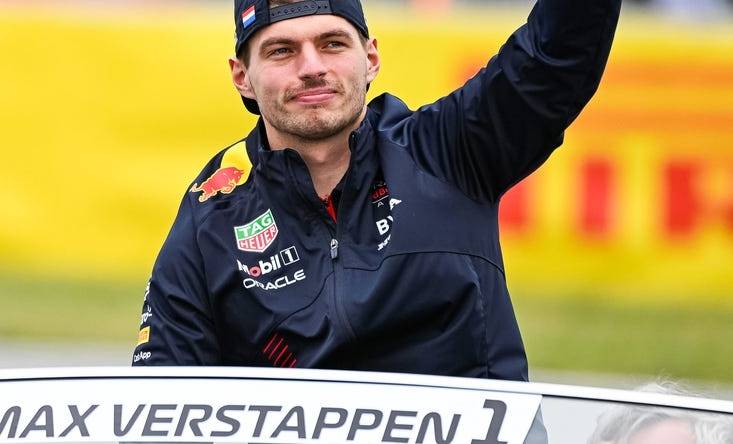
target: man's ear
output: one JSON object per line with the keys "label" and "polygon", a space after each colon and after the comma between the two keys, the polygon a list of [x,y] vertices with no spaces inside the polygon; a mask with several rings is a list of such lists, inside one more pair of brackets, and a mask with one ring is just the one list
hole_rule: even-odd
{"label": "man's ear", "polygon": [[379,72],[381,66],[381,62],[377,47],[379,42],[374,38],[370,38],[367,44],[366,50],[367,54],[367,83],[371,83],[376,77]]}
{"label": "man's ear", "polygon": [[233,83],[238,92],[244,97],[256,100],[256,97],[249,78],[249,71],[242,61],[235,57],[232,57],[228,59]]}

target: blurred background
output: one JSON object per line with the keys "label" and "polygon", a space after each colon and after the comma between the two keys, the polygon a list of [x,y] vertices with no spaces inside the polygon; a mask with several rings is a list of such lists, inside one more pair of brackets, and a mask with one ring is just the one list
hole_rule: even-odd
{"label": "blurred background", "polygon": [[[545,166],[506,195],[501,210],[502,237],[509,282],[535,380],[630,387],[656,377],[681,380],[721,397],[733,397],[733,68],[733,0],[626,0],[610,61],[598,93],[566,134],[566,141]],[[232,7],[230,1],[0,1],[0,175],[2,210],[0,221],[0,367],[128,364],[137,335],[143,292],[151,267],[189,184],[212,154],[248,133],[256,120],[247,114],[230,83],[227,61],[233,46]],[[371,32],[378,38],[384,66],[369,96],[390,90],[413,107],[432,101],[458,87],[478,70],[530,13],[531,1],[365,0]]]}

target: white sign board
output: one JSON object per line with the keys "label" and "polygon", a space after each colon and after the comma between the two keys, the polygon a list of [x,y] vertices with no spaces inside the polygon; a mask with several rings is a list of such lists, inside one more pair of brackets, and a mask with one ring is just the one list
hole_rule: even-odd
{"label": "white sign board", "polygon": [[307,443],[523,444],[540,405],[541,395],[495,391],[443,384],[436,386],[380,381],[292,378],[160,377],[118,377],[43,379],[0,381],[0,443],[81,442],[240,442],[256,444]]}

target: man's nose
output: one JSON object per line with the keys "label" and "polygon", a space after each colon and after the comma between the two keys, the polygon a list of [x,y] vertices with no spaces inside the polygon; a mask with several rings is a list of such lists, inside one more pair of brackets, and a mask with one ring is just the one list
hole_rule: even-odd
{"label": "man's nose", "polygon": [[323,56],[315,45],[304,45],[301,51],[299,59],[299,78],[315,78],[324,76],[328,70]]}

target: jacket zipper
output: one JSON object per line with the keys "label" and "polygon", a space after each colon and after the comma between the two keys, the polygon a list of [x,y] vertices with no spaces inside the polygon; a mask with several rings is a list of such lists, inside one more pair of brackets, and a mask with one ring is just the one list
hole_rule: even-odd
{"label": "jacket zipper", "polygon": [[[335,236],[331,239],[330,248],[330,254],[332,261],[334,277],[333,304],[336,314],[339,323],[346,333],[349,342],[354,342],[356,337],[352,327],[346,315],[343,302],[338,291],[339,277],[338,271],[342,268],[338,260],[339,254],[339,238],[341,223],[338,221],[342,219],[337,216],[335,224],[336,229]],[[339,198],[339,202],[338,206],[339,210],[344,211],[343,200],[346,193],[349,187],[349,181],[354,159],[354,155],[355,133],[349,135],[349,148],[352,154],[350,158],[342,192]]]}
{"label": "jacket zipper", "polygon": [[[334,222],[327,213],[311,182],[312,192],[319,204],[314,207],[321,220],[324,224],[330,236],[329,252],[333,271],[333,280],[332,303],[335,313],[337,322],[346,333],[349,341],[353,342],[355,335],[351,326],[346,317],[342,302],[338,296],[339,260],[339,229],[341,225],[338,221],[338,216]],[[344,209],[342,204],[345,192],[348,187],[349,176],[353,163],[353,154],[349,161],[349,165],[344,182],[344,189],[339,198],[339,202],[338,209]],[[355,141],[355,135],[352,133],[349,138],[349,149],[351,150]],[[303,193],[303,189],[298,191],[307,203],[312,204],[310,199]],[[307,168],[303,162],[303,167]]]}
{"label": "jacket zipper", "polygon": [[336,260],[338,257],[338,241],[336,238],[332,238],[334,239],[331,239],[330,250],[330,255],[332,260]]}

